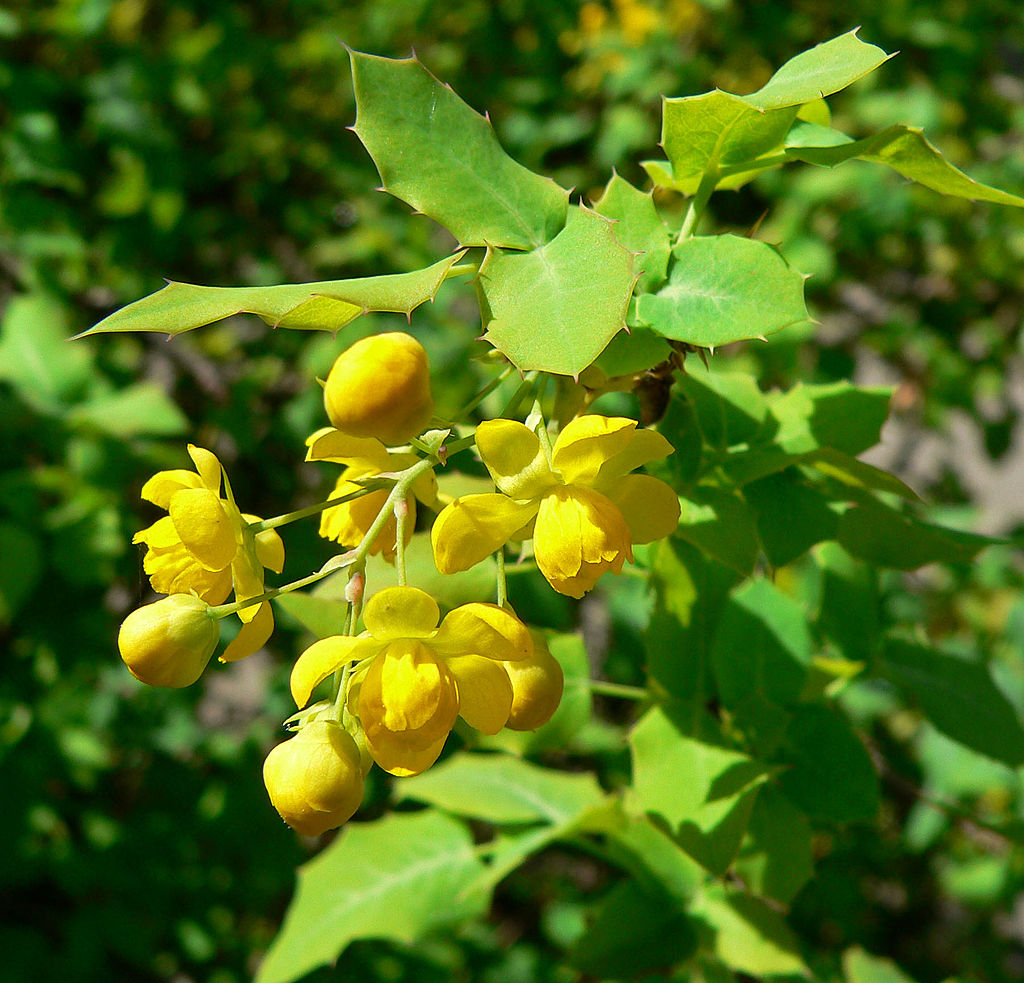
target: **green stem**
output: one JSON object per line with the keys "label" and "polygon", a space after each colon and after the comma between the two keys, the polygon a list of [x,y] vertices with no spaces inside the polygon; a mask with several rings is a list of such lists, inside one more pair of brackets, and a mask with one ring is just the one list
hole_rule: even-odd
{"label": "green stem", "polygon": [[208,609],[210,616],[219,619],[223,618],[247,608],[272,599],[282,594],[288,593],[317,582],[345,567],[352,566],[351,560],[343,564],[339,564],[326,570],[322,570],[278,588],[269,588],[259,595],[232,603],[213,606]]}
{"label": "green stem", "polygon": [[504,607],[507,602],[507,588],[505,564],[504,548],[502,545],[495,554],[497,565],[496,602],[499,607]]}
{"label": "green stem", "polygon": [[263,531],[277,528],[283,525],[315,515],[327,509],[362,497],[378,489],[371,487],[365,487],[344,496],[329,499],[304,508],[269,519],[249,524],[249,528],[256,534]]}
{"label": "green stem", "polygon": [[588,688],[592,692],[600,695],[640,701],[652,700],[652,694],[644,688],[598,680],[581,680],[578,685]]}
{"label": "green stem", "polygon": [[539,395],[534,401],[531,411],[531,416],[537,415],[539,421],[535,429],[549,467],[552,463],[553,448],[550,436],[542,413]]}
{"label": "green stem", "polygon": [[396,567],[399,586],[407,586],[406,549],[406,542],[405,538],[409,515],[408,501],[403,496],[394,502],[393,509],[396,521]]}
{"label": "green stem", "polygon": [[717,167],[711,166],[704,174],[694,196],[690,201],[681,227],[676,239],[677,244],[691,237],[694,233],[710,197],[721,178],[721,173]]}
{"label": "green stem", "polygon": [[501,385],[504,381],[514,370],[514,366],[509,364],[501,373],[490,382],[474,397],[463,407],[456,419],[466,419],[471,412],[478,406],[496,389]]}
{"label": "green stem", "polygon": [[499,417],[510,418],[515,416],[522,401],[533,391],[539,377],[539,373],[534,370],[525,374],[522,382],[500,413]]}

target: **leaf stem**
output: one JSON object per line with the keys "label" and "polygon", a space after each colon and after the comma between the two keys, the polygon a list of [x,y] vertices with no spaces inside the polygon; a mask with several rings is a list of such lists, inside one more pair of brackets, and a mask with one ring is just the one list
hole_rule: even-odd
{"label": "leaf stem", "polygon": [[347,495],[329,499],[273,518],[249,524],[249,528],[254,534],[279,527],[317,514],[327,509],[359,498],[380,489],[371,485],[367,485]]}

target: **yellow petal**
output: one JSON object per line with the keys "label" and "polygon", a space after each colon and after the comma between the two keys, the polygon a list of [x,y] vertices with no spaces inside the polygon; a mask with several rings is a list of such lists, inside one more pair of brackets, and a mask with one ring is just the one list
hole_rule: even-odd
{"label": "yellow petal", "polygon": [[599,415],[585,415],[572,420],[560,433],[553,448],[552,467],[561,474],[567,484],[591,484],[597,476],[603,465],[626,448],[637,425],[635,420],[624,418],[611,418]]}
{"label": "yellow petal", "polygon": [[378,470],[390,470],[388,453],[383,444],[375,438],[355,437],[334,428],[328,427],[317,431],[307,439],[307,461],[332,461],[338,463],[346,463],[357,459],[375,463]]}
{"label": "yellow petal", "polygon": [[448,665],[458,684],[459,714],[471,726],[485,734],[495,734],[505,726],[511,710],[513,695],[513,689],[507,672],[502,664],[478,655],[466,655],[448,659]]}
{"label": "yellow petal", "polygon": [[133,543],[143,543],[154,549],[168,549],[182,546],[181,538],[175,529],[172,519],[168,516],[164,516],[152,525],[136,533],[133,538]]}
{"label": "yellow petal", "polygon": [[216,495],[219,495],[221,479],[223,472],[223,468],[217,457],[211,451],[189,444],[188,452],[194,463],[205,487]]}
{"label": "yellow petal", "polygon": [[611,497],[609,491],[620,477],[652,461],[659,460],[674,452],[674,448],[664,436],[656,431],[645,429],[638,429],[632,432],[630,440],[626,447],[603,464],[593,484],[599,490]]}
{"label": "yellow petal", "polygon": [[432,764],[439,753],[458,713],[458,693],[456,681],[445,664],[437,661],[421,642],[405,640],[391,643],[385,651],[372,662],[362,681],[359,697],[359,715],[371,754],[381,767],[395,774],[415,774]]}
{"label": "yellow petal", "polygon": [[445,508],[435,519],[431,534],[435,563],[439,572],[449,574],[468,569],[500,548],[530,521],[537,511],[538,502],[518,503],[501,494],[468,495],[457,499]]}
{"label": "yellow petal", "polygon": [[237,636],[226,648],[219,660],[225,662],[237,661],[253,654],[263,647],[271,636],[274,628],[274,621],[271,604],[263,601],[249,622],[243,624]]}
{"label": "yellow petal", "polygon": [[366,733],[366,741],[369,751],[379,767],[397,777],[408,777],[422,773],[436,761],[442,751],[448,735],[446,734],[435,742],[422,750],[410,749],[399,736],[394,735],[387,731],[381,729],[372,740]]}
{"label": "yellow petal", "polygon": [[441,615],[437,603],[430,595],[416,588],[397,586],[383,589],[374,594],[367,603],[363,617],[366,628],[375,639],[382,641],[405,638],[423,638],[433,634]]}
{"label": "yellow petal", "polygon": [[445,617],[436,635],[428,644],[438,653],[446,657],[472,654],[503,661],[514,661],[527,658],[532,654],[533,645],[528,629],[514,614],[496,605],[483,603],[469,603],[454,609]]}
{"label": "yellow petal", "polygon": [[160,472],[152,476],[144,485],[140,494],[141,498],[167,510],[172,495],[179,490],[202,487],[202,482],[200,476],[194,472],[186,470],[170,470]]}
{"label": "yellow petal", "polygon": [[[347,546],[358,546],[390,496],[386,489],[372,492],[324,511],[321,517],[319,533],[322,537]],[[371,555],[381,554],[388,562],[393,562],[396,550],[397,524],[393,514],[385,522],[369,551]],[[360,486],[347,480],[353,469],[349,469],[338,481],[331,494],[331,498],[342,497],[359,490]],[[406,545],[412,539],[416,515],[415,498],[410,495],[407,499],[409,507],[409,520],[406,524]]]}
{"label": "yellow petal", "polygon": [[520,423],[502,418],[482,423],[477,427],[475,438],[478,451],[499,490],[513,499],[533,499],[556,483],[536,433]]}
{"label": "yellow petal", "polygon": [[143,568],[149,577],[154,590],[163,594],[195,593],[208,604],[215,605],[222,603],[232,591],[232,579],[230,569],[219,571],[210,571],[197,562],[179,541],[171,548],[158,550],[150,548],[144,559]]}
{"label": "yellow petal", "polygon": [[210,569],[221,570],[230,564],[237,550],[234,526],[216,494],[207,488],[182,490],[172,496],[169,511],[175,529],[184,545],[200,563]]}
{"label": "yellow petal", "polygon": [[615,491],[608,496],[619,508],[629,527],[632,543],[649,543],[669,535],[677,528],[680,514],[680,502],[675,492],[667,483],[648,475],[627,475],[617,480]]}
{"label": "yellow petal", "polygon": [[[285,560],[285,553],[283,541],[275,529],[261,531],[255,535],[255,552],[260,564],[276,573],[281,573]],[[260,521],[256,516],[243,516],[248,521]]]}
{"label": "yellow petal", "polygon": [[[263,568],[253,564],[251,556],[245,551],[239,550],[231,566],[231,572],[236,601],[244,601],[250,598],[260,596],[264,591]],[[254,605],[240,610],[237,614],[243,622],[249,622],[256,614],[258,606]]]}
{"label": "yellow petal", "polygon": [[559,488],[544,497],[539,510],[534,535],[535,558],[542,573],[556,591],[579,599],[592,588],[601,574],[608,570],[618,573],[626,559],[632,559],[629,529],[619,509],[607,498],[594,490],[579,486]]}
{"label": "yellow petal", "polygon": [[324,679],[348,662],[370,657],[381,648],[367,637],[331,636],[314,643],[301,654],[293,667],[290,680],[291,691],[297,706],[301,709],[307,704],[314,688]]}

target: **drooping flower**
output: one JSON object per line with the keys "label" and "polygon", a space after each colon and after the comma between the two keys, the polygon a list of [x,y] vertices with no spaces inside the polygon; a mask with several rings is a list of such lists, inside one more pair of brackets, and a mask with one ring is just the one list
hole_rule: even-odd
{"label": "drooping flower", "polygon": [[365,631],[357,637],[334,636],[316,642],[298,658],[291,675],[291,691],[299,708],[305,707],[315,686],[348,662],[359,663],[352,678],[349,705],[358,714],[371,755],[381,768],[399,776],[418,774],[430,766],[438,756],[458,715],[482,733],[496,734],[508,720],[514,693],[502,661],[514,662],[532,655],[532,642],[528,630],[513,614],[493,604],[471,603],[452,610],[438,626],[440,611],[433,597],[414,587],[392,587],[379,591],[368,601],[364,613]]}
{"label": "drooping flower", "polygon": [[[264,567],[280,573],[284,564],[284,544],[274,529],[254,533],[249,524],[262,520],[238,510],[227,476],[217,457],[211,451],[189,444],[187,450],[196,467],[196,473],[183,469],[159,472],[144,484],[140,497],[168,511],[168,515],[135,535],[133,542],[147,545],[144,567],[154,590],[160,593],[193,593],[211,605],[221,604],[233,590],[239,602],[264,593]],[[221,656],[222,661],[234,661],[252,654],[266,642],[273,630],[273,615],[269,601],[247,607],[238,613],[243,628]]]}
{"label": "drooping flower", "polygon": [[335,720],[315,719],[306,724],[295,736],[273,748],[265,760],[263,770],[264,782],[273,805],[287,824],[304,835],[315,836],[344,824],[357,810],[363,798],[364,780],[358,747],[350,734]]}
{"label": "drooping flower", "polygon": [[638,467],[668,455],[673,449],[667,440],[654,430],[638,429],[633,419],[586,415],[570,421],[558,436],[549,461],[537,434],[519,422],[500,419],[483,423],[476,428],[476,446],[496,485],[497,493],[470,495],[455,500],[440,513],[433,526],[432,535],[436,568],[444,574],[466,570],[513,539],[534,538],[534,553],[539,569],[556,591],[580,599],[606,570],[619,573],[625,560],[633,561],[632,545],[651,542],[672,533],[678,522],[681,507],[671,486],[653,476],[630,473]]}
{"label": "drooping flower", "polygon": [[195,682],[206,668],[219,640],[219,625],[217,619],[211,616],[207,603],[193,594],[178,593],[136,609],[122,623],[118,637],[118,646],[123,661],[136,678],[149,685],[176,688],[186,687]]}
{"label": "drooping flower", "polygon": [[[330,427],[316,431],[307,440],[307,461],[328,461],[346,465],[329,498],[340,498],[361,490],[358,480],[401,471],[418,461],[415,455],[407,453],[390,453],[378,439],[352,436]],[[384,487],[324,511],[321,516],[319,533],[323,537],[349,547],[358,546],[385,504],[390,490]],[[413,484],[412,493],[406,497],[409,513],[405,536],[407,545],[412,536],[416,518],[416,499],[431,507],[437,500],[437,484],[433,472],[427,472]],[[393,515],[387,521],[369,551],[373,555],[379,554],[392,563],[396,553],[396,521]]]}

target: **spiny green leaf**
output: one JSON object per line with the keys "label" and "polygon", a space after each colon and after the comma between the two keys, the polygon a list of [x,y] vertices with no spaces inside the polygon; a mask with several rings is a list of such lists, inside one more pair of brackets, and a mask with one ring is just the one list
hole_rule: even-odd
{"label": "spiny green leaf", "polygon": [[1011,194],[976,181],[945,160],[940,151],[925,138],[921,130],[898,123],[870,137],[853,141],[834,130],[818,145],[807,145],[808,133],[802,130],[794,143],[787,142],[785,153],[789,158],[831,168],[853,158],[884,164],[907,178],[945,195],[1024,208],[1024,197]]}
{"label": "spiny green leaf", "polygon": [[281,930],[257,973],[257,983],[292,983],[320,965],[332,964],[351,940],[367,938],[389,939],[410,943],[437,927],[478,916],[486,909],[486,895],[463,890],[483,869],[468,830],[459,822],[434,811],[395,815],[375,822],[349,825],[329,848],[299,869],[299,885]]}
{"label": "spiny green leaf", "polygon": [[117,311],[77,338],[105,332],[156,331],[173,336],[240,313],[254,313],[271,326],[297,329],[335,331],[368,311],[410,313],[421,304],[432,299],[445,279],[464,271],[452,269],[463,253],[459,252],[427,268],[413,272],[354,279],[256,287],[224,288],[172,282],[159,291]]}
{"label": "spiny green leaf", "polygon": [[665,337],[695,345],[711,348],[738,341],[762,337],[808,319],[803,287],[804,277],[790,267],[777,251],[765,243],[732,235],[687,238],[676,246],[668,284],[655,294],[643,294],[637,297],[636,314],[638,322],[649,326]]}
{"label": "spiny green leaf", "polygon": [[977,751],[1015,767],[1024,764],[1024,729],[1012,705],[997,687],[985,666],[902,640],[888,639],[885,645],[881,662],[882,672],[916,699],[928,720],[948,736]]}
{"label": "spiny green leaf", "polygon": [[350,50],[357,114],[354,130],[376,164],[385,190],[444,225],[462,245],[530,249],[549,241],[565,222],[569,193],[547,178],[533,173],[509,157],[501,147],[488,119],[478,114],[414,58],[389,59]]}
{"label": "spiny green leaf", "polygon": [[672,186],[685,194],[693,194],[706,173],[719,173],[727,169],[739,171],[750,169],[749,165],[762,156],[782,149],[786,135],[798,113],[795,107],[761,110],[740,97],[719,90],[700,95],[678,98],[666,98],[663,103],[662,145],[670,161]]}
{"label": "spiny green leaf", "polygon": [[601,197],[594,205],[594,210],[617,223],[615,227],[616,236],[626,247],[639,254],[638,261],[641,272],[637,287],[643,291],[651,290],[664,282],[670,251],[669,235],[654,205],[652,195],[641,192],[618,174],[614,174]]}
{"label": "spiny green leaf", "polygon": [[615,334],[625,326],[625,316],[635,280],[633,254],[616,238],[613,222],[588,208],[572,207],[566,226],[552,241],[538,249],[524,253],[496,249],[489,251],[477,277],[486,326],[485,338],[522,370],[534,369],[575,376],[594,361]]}
{"label": "spiny green leaf", "polygon": [[751,105],[765,110],[800,105],[837,92],[871,72],[892,57],[876,46],[862,42],[856,35],[859,28],[821,44],[794,57],[779,68],[763,88],[741,98]]}

